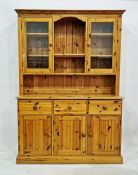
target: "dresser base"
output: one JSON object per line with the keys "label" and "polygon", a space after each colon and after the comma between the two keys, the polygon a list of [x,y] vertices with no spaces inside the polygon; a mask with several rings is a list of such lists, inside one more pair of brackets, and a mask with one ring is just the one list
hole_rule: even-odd
{"label": "dresser base", "polygon": [[122,164],[123,162],[123,157],[121,156],[22,156],[18,155],[16,161],[17,164]]}

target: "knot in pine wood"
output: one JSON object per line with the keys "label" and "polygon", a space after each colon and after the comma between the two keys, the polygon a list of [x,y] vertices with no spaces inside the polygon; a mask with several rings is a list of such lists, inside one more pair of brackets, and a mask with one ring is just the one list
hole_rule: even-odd
{"label": "knot in pine wood", "polygon": [[103,110],[107,110],[107,107],[103,106],[102,108]]}
{"label": "knot in pine wood", "polygon": [[34,105],[33,108],[33,110],[37,111],[36,110],[38,109],[36,105]]}
{"label": "knot in pine wood", "polygon": [[68,110],[71,110],[73,108],[70,106],[68,106]]}

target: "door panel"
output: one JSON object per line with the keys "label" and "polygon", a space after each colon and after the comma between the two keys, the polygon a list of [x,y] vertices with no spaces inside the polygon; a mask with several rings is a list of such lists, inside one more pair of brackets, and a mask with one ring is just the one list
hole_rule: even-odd
{"label": "door panel", "polygon": [[23,59],[24,63],[24,71],[29,73],[36,72],[42,72],[40,73],[47,72],[51,72],[52,70],[52,21],[50,18],[38,19],[33,18],[31,19],[26,18],[25,20],[24,18],[24,26],[23,30],[24,40]]}
{"label": "door panel", "polygon": [[88,154],[101,155],[118,155],[120,152],[120,116],[90,116],[92,117],[88,117],[87,124],[88,128],[87,132],[88,136],[87,145],[87,150]]}
{"label": "door panel", "polygon": [[88,44],[89,48],[88,63],[88,72],[93,73],[98,73],[99,71],[105,73],[113,73],[115,70],[116,49],[117,37],[117,23],[116,19],[111,19],[89,19],[88,22]]}
{"label": "door panel", "polygon": [[85,154],[85,117],[83,116],[54,116],[54,151],[53,149],[54,154],[63,155],[80,155]]}
{"label": "door panel", "polygon": [[51,153],[51,117],[49,116],[24,116],[23,119],[23,138],[24,154],[43,154],[50,155]]}

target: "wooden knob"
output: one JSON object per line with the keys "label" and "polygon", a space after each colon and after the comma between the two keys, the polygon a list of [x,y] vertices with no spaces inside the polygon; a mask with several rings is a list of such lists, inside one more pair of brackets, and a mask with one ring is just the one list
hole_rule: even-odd
{"label": "wooden knob", "polygon": [[70,106],[68,106],[68,110],[71,110],[73,108]]}
{"label": "wooden knob", "polygon": [[51,137],[51,133],[48,133],[48,136]]}
{"label": "wooden knob", "polygon": [[38,109],[36,105],[34,105],[33,108],[33,110],[37,111],[36,110]]}
{"label": "wooden knob", "polygon": [[85,134],[82,134],[82,137],[85,137]]}
{"label": "wooden knob", "polygon": [[90,137],[94,136],[93,135],[92,132],[89,132],[88,135]]}
{"label": "wooden knob", "polygon": [[103,108],[102,106],[103,110],[107,110],[107,107],[103,106]]}
{"label": "wooden knob", "polygon": [[90,32],[89,37],[90,38],[92,38],[92,34]]}

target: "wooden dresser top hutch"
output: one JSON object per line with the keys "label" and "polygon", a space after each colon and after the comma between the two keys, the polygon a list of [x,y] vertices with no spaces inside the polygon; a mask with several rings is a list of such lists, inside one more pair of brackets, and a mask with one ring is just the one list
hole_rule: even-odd
{"label": "wooden dresser top hutch", "polygon": [[121,133],[122,111],[122,97],[119,96],[120,66],[120,53],[121,41],[122,19],[123,10],[39,10],[17,9],[18,18],[19,72],[19,83],[20,93],[18,99],[18,150],[17,163],[122,163],[123,159],[121,155]]}

